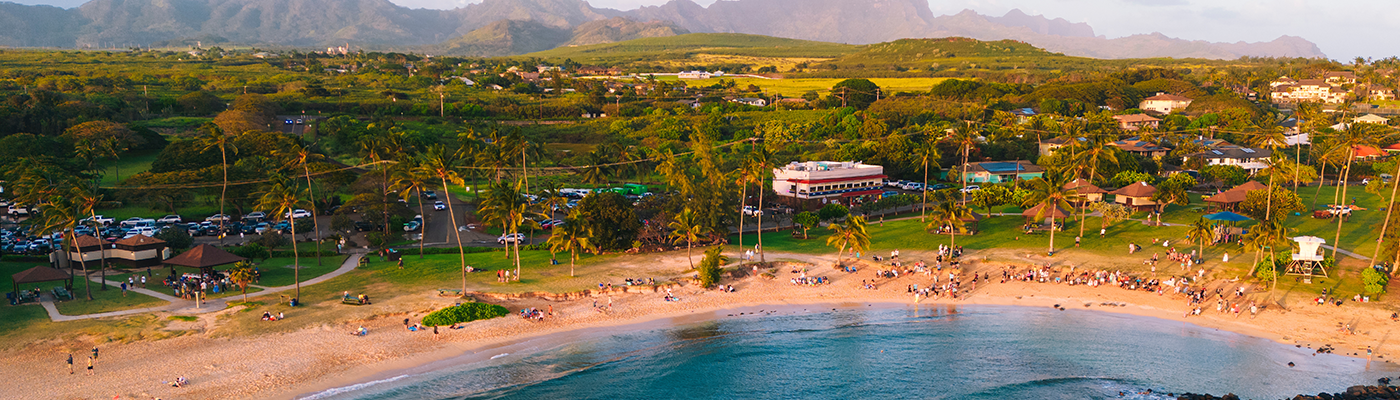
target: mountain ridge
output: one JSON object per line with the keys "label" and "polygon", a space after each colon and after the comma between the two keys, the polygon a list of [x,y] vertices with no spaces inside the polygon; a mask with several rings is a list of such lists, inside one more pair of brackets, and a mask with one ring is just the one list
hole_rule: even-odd
{"label": "mountain ridge", "polygon": [[[346,43],[369,49],[389,48],[456,49],[463,54],[501,56],[555,42],[559,45],[578,45],[688,32],[701,33],[739,33],[848,44],[872,44],[907,38],[960,36],[983,40],[1017,40],[1064,54],[1099,58],[1190,57],[1231,59],[1243,56],[1326,57],[1314,43],[1290,35],[1268,42],[1241,42],[1223,43],[1175,39],[1154,32],[1118,38],[1097,37],[1091,25],[1012,10],[1001,16],[987,16],[968,10],[953,15],[934,15],[925,0],[723,0],[703,7],[691,0],[679,0],[624,11],[593,6],[585,0],[488,0],[449,10],[409,9],[384,0],[94,0],[72,9],[0,2],[0,46],[105,48],[188,42],[202,38],[243,44],[306,47]],[[482,42],[493,36],[528,42],[496,44]],[[514,30],[510,36],[476,31],[493,26],[497,33]],[[500,21],[530,21],[534,23],[504,23]],[[560,32],[573,32],[568,39]]]}

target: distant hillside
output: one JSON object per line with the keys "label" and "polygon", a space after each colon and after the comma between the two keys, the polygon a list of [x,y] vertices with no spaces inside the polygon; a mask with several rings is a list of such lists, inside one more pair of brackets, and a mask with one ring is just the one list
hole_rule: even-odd
{"label": "distant hillside", "polygon": [[532,20],[520,21],[502,20],[441,44],[430,46],[424,49],[434,53],[476,56],[489,56],[528,53],[553,48],[569,40],[571,36],[568,30],[548,26]]}
{"label": "distant hillside", "polygon": [[[451,10],[408,9],[384,0],[94,0],[73,10],[0,2],[0,46],[108,47],[146,46],[207,41],[241,44],[310,47],[344,44],[371,49],[399,49],[426,46],[482,56],[515,54],[559,39],[552,31],[570,32],[569,38],[554,45],[591,45],[644,37],[657,37],[687,33],[740,33],[848,44],[880,43],[909,38],[966,37],[989,41],[1011,39],[1069,55],[1105,58],[1156,57],[1193,57],[1227,59],[1249,56],[1325,57],[1315,44],[1292,36],[1265,43],[1214,43],[1176,39],[1153,33],[1112,39],[1095,35],[1092,26],[1013,11],[997,18],[968,11],[939,17],[932,14],[926,0],[727,0],[701,6],[690,0],[672,0],[666,4],[625,11],[594,7],[584,0],[486,0]],[[492,25],[508,20],[532,23],[501,26]],[[511,43],[485,43],[492,38],[509,38]]]}
{"label": "distant hillside", "polygon": [[834,58],[857,51],[859,46],[780,38],[755,35],[715,33],[696,33],[669,37],[647,38],[614,43],[572,47],[563,47],[531,54],[527,56],[549,59],[572,59],[579,62],[610,64],[683,57],[696,53],[744,56],[824,58]]}
{"label": "distant hillside", "polygon": [[854,64],[859,63],[875,65],[879,64],[898,65],[910,67],[925,67],[932,64],[937,64],[950,58],[1023,58],[1060,56],[1026,43],[1008,40],[989,42],[954,37],[938,39],[906,39],[863,46],[859,51],[845,55],[837,60],[837,64]]}

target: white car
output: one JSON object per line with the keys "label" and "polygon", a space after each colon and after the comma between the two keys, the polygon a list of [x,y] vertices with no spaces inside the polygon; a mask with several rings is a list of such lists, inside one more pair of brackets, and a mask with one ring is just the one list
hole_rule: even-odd
{"label": "white car", "polygon": [[514,234],[510,234],[504,235],[498,238],[498,244],[513,244],[523,242],[525,241],[525,235],[521,233],[516,233]]}
{"label": "white car", "polygon": [[28,216],[29,212],[28,208],[22,205],[12,203],[9,206],[8,211],[10,215],[15,216]]}
{"label": "white car", "polygon": [[116,222],[114,218],[106,217],[102,215],[96,215],[79,221],[82,223],[96,223],[101,224],[105,226]]}
{"label": "white car", "polygon": [[980,186],[976,185],[970,185],[960,189],[960,192],[965,193],[969,193],[981,190]]}
{"label": "white car", "polygon": [[156,220],[156,222],[167,224],[171,224],[182,223],[183,221],[182,217],[178,215],[168,215]]}
{"label": "white car", "polygon": [[757,208],[753,206],[744,206],[741,213],[745,216],[756,217],[764,215],[764,211]]}
{"label": "white car", "polygon": [[923,185],[921,183],[911,182],[901,186],[902,189],[910,191],[918,191],[923,189]]}
{"label": "white car", "polygon": [[206,218],[205,221],[210,222],[227,222],[231,220],[230,216],[223,214],[216,214]]}
{"label": "white car", "polygon": [[442,210],[446,210],[447,208],[446,204],[442,201],[435,201],[433,205],[433,209],[438,211]]}
{"label": "white car", "polygon": [[267,218],[267,214],[261,211],[255,211],[244,216],[243,218],[244,220],[259,221],[263,220]]}
{"label": "white car", "polygon": [[154,225],[155,220],[138,217],[133,217],[128,219],[121,222],[120,226],[124,228],[133,228],[138,226],[149,225]]}
{"label": "white car", "polygon": [[308,211],[303,209],[297,209],[295,210],[284,214],[283,218],[290,218],[295,219],[308,218],[313,215]]}

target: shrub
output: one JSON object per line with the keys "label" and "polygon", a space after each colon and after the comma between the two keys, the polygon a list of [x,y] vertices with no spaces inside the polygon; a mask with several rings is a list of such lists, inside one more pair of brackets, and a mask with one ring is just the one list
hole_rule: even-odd
{"label": "shrub", "polygon": [[232,249],[231,253],[238,256],[248,259],[257,259],[266,260],[271,257],[271,252],[265,247],[257,243],[249,243],[249,244]]}
{"label": "shrub", "polygon": [[422,323],[426,326],[445,326],[454,324],[501,317],[511,312],[502,306],[484,303],[465,303],[460,305],[448,307],[434,312],[424,317]]}
{"label": "shrub", "polygon": [[729,260],[721,254],[722,246],[715,246],[705,251],[705,256],[697,268],[697,273],[701,286],[707,288],[711,287],[718,283],[723,271],[721,266]]}
{"label": "shrub", "polygon": [[1367,268],[1362,271],[1362,280],[1364,285],[1364,289],[1366,293],[1371,295],[1383,293],[1385,292],[1385,287],[1388,282],[1388,275],[1374,268]]}

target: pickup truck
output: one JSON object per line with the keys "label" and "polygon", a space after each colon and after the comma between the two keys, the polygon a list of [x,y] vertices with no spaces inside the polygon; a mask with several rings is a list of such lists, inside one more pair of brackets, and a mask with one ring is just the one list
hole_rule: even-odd
{"label": "pickup truck", "polygon": [[81,223],[95,223],[100,224],[106,226],[110,225],[116,222],[114,218],[106,217],[102,215],[96,215],[91,217],[85,218],[79,221]]}

